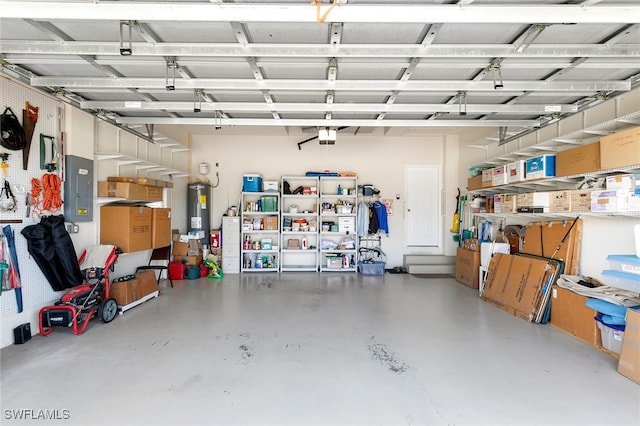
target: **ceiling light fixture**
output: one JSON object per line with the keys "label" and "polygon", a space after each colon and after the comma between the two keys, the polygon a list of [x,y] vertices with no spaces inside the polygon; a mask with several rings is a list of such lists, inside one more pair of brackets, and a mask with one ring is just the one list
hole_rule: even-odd
{"label": "ceiling light fixture", "polygon": [[337,137],[337,133],[336,129],[332,129],[328,127],[324,128],[320,128],[318,132],[318,137],[320,145],[334,145],[336,141]]}
{"label": "ceiling light fixture", "polygon": [[201,112],[202,100],[204,96],[204,94],[203,89],[194,89],[194,103],[193,112],[195,113],[199,113]]}
{"label": "ceiling light fixture", "polygon": [[504,86],[504,84],[501,73],[501,67],[499,63],[495,64],[491,64],[489,68],[492,73],[494,88],[495,89],[502,89]]}
{"label": "ceiling light fixture", "polygon": [[[136,21],[120,21],[120,48],[119,50],[121,55],[128,56],[132,55],[132,28]],[[123,26],[128,26],[128,38],[127,42],[129,47],[124,47],[123,32]]]}
{"label": "ceiling light fixture", "polygon": [[459,107],[459,114],[462,116],[466,116],[467,112],[467,92],[465,91],[459,91],[457,95]]}
{"label": "ceiling light fixture", "polygon": [[166,91],[174,91],[175,89],[176,72],[177,64],[175,59],[171,58],[166,60],[166,77],[165,81],[166,85]]}

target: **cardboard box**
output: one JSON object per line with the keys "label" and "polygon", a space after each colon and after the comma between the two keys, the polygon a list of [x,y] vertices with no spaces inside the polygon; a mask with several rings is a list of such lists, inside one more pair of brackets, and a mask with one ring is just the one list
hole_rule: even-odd
{"label": "cardboard box", "polygon": [[561,151],[556,154],[556,176],[569,176],[578,175],[586,173],[598,171],[601,169],[600,162],[600,143],[597,142],[575,148]]}
{"label": "cardboard box", "polygon": [[112,282],[110,285],[110,296],[116,299],[118,305],[122,306],[130,304],[137,301],[150,294],[158,290],[155,272],[151,270],[148,270],[137,273],[135,279],[119,282]]}
{"label": "cardboard box", "polygon": [[554,269],[547,260],[523,256],[495,253],[491,259],[485,279],[484,286],[481,298],[499,308],[519,318],[534,322],[540,313],[540,301],[542,297],[542,290]]}
{"label": "cardboard box", "polygon": [[514,183],[519,182],[525,180],[525,160],[518,160],[507,165],[507,183]]}
{"label": "cardboard box", "polygon": [[461,283],[469,287],[478,289],[479,284],[480,252],[468,250],[464,248],[458,247],[456,257],[456,280]]}
{"label": "cardboard box", "polygon": [[494,213],[502,213],[502,194],[495,194],[493,197],[493,209]]}
{"label": "cardboard box", "polygon": [[106,182],[102,181],[98,183],[98,197],[113,197],[122,198],[130,200],[143,201],[163,201],[163,188],[161,187],[148,186],[125,182]]}
{"label": "cardboard box", "polygon": [[492,187],[493,183],[493,170],[492,168],[490,169],[484,169],[482,172],[482,188]]}
{"label": "cardboard box", "polygon": [[623,131],[607,136],[602,137],[600,140],[601,169],[605,170],[620,167],[640,164],[640,126]]}
{"label": "cardboard box", "polygon": [[169,246],[171,243],[171,208],[152,208],[152,248],[157,248]]}
{"label": "cardboard box", "polygon": [[571,211],[571,192],[567,190],[563,191],[555,191],[549,192],[549,213],[565,213]]}
{"label": "cardboard box", "polygon": [[615,190],[622,189],[627,190],[632,192],[635,191],[636,184],[636,180],[634,174],[617,174],[615,175],[607,176],[605,182],[605,188],[608,190]]}
{"label": "cardboard box", "polygon": [[115,246],[124,252],[131,252],[152,249],[152,209],[144,206],[116,205],[103,205],[100,209],[100,244],[110,244]]}
{"label": "cardboard box", "polygon": [[263,229],[266,230],[278,230],[278,217],[276,216],[265,216],[263,219]]}
{"label": "cardboard box", "polygon": [[591,190],[571,190],[570,193],[570,204],[571,212],[591,212]]}
{"label": "cardboard box", "polygon": [[501,201],[501,213],[517,213],[517,194],[503,194]]}
{"label": "cardboard box", "polygon": [[493,168],[492,182],[492,186],[496,186],[503,185],[507,184],[507,166],[500,166]]}
{"label": "cardboard box", "polygon": [[196,265],[198,266],[202,264],[203,258],[202,254],[201,254],[196,255],[182,256],[182,261],[187,265]]}
{"label": "cardboard box", "polygon": [[112,176],[107,178],[107,182],[126,182],[135,183],[141,185],[156,186],[169,188],[173,188],[173,183],[168,181],[143,177],[122,177],[118,176],[116,177]]}
{"label": "cardboard box", "polygon": [[478,176],[468,178],[467,185],[467,189],[471,191],[472,190],[477,190],[482,188],[482,175],[478,175]]}
{"label": "cardboard box", "polygon": [[598,328],[595,319],[596,311],[590,308],[585,305],[587,297],[577,294],[570,290],[554,285],[552,288],[550,303],[551,303],[551,313],[550,324],[555,327],[585,342],[594,347],[599,347],[598,335]]}
{"label": "cardboard box", "polygon": [[187,256],[189,244],[186,242],[174,241],[172,249],[172,254],[176,259],[177,260],[182,257]]}
{"label": "cardboard box", "polygon": [[190,239],[188,242],[187,254],[188,256],[192,256],[201,255],[202,253],[202,241],[199,239]]}
{"label": "cardboard box", "polygon": [[594,212],[617,213],[624,213],[628,211],[628,200],[630,193],[628,190],[619,189],[621,190],[600,190],[591,192],[591,211]]}
{"label": "cardboard box", "polygon": [[628,309],[626,316],[626,326],[617,371],[621,374],[640,384],[640,312]]}
{"label": "cardboard box", "polygon": [[550,206],[550,192],[535,192],[529,193],[517,194],[517,208],[526,207],[540,207],[546,209],[545,212],[547,211]]}
{"label": "cardboard box", "polygon": [[526,160],[525,167],[525,176],[526,180],[554,177],[556,175],[555,164],[556,159],[555,154],[545,154],[539,156],[533,157]]}

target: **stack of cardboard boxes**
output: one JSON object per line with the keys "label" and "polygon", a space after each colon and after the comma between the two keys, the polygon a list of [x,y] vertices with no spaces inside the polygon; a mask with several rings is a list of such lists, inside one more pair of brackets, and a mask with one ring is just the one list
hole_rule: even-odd
{"label": "stack of cardboard boxes", "polygon": [[100,207],[100,244],[112,244],[125,253],[146,250],[156,248],[165,247],[171,244],[171,208],[152,208],[142,205],[118,204],[109,204]]}
{"label": "stack of cardboard boxes", "polygon": [[467,187],[470,191],[491,188],[495,188],[497,193],[490,195],[491,201],[487,200],[485,210],[480,212],[505,214],[518,213],[553,213],[586,212],[619,213],[640,212],[640,185],[636,184],[636,175],[623,173],[606,177],[606,184],[599,188],[583,189],[569,189],[557,191],[516,194],[500,193],[500,187],[520,182],[555,177],[579,177],[586,174],[615,172],[616,169],[640,164],[640,126],[604,137],[597,142],[552,154],[546,154],[524,160],[519,160],[506,165],[483,170],[480,175],[469,178]]}

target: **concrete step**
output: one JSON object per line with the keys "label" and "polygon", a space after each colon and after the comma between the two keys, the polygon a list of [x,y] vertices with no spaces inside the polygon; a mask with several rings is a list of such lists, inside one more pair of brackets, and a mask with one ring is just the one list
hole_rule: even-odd
{"label": "concrete step", "polygon": [[444,274],[455,275],[455,265],[443,264],[409,264],[405,266],[407,273],[412,274]]}
{"label": "concrete step", "polygon": [[403,264],[408,273],[413,274],[455,274],[455,266],[456,256],[433,255],[407,254],[403,256]]}
{"label": "concrete step", "polygon": [[438,265],[455,265],[456,261],[456,256],[434,255],[411,254],[407,254],[403,256],[403,262],[404,266],[417,264]]}

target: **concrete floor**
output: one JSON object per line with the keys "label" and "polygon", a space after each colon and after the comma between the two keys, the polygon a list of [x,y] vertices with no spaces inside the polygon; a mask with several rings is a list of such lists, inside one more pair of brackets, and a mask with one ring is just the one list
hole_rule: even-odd
{"label": "concrete floor", "polygon": [[[448,278],[424,279],[401,273],[369,278],[354,274],[230,274],[220,281],[209,279],[175,282],[175,288],[164,288],[161,296],[118,316],[110,325],[94,320],[83,336],[74,336],[69,329],[56,329],[49,337],[35,336],[30,342],[1,349],[2,425],[54,424],[77,425],[210,425],[215,424],[318,425],[636,425],[640,424],[640,386],[616,373],[617,360],[549,326],[530,324],[481,301],[476,292]],[[18,412],[33,417],[52,415],[65,420],[15,420]]]}

